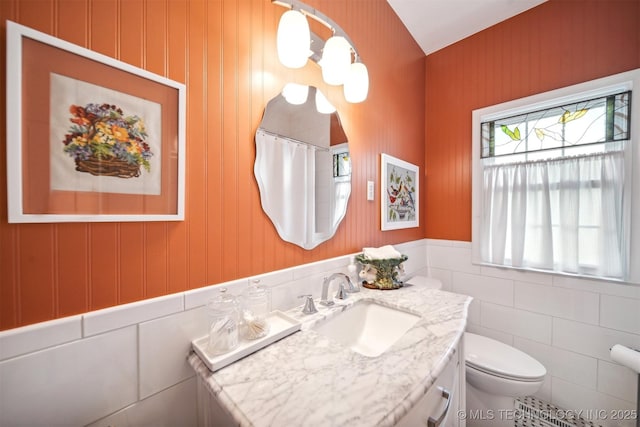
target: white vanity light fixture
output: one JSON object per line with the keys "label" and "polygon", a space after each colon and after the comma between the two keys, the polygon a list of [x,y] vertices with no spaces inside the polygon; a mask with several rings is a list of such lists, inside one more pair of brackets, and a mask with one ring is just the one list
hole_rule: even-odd
{"label": "white vanity light fixture", "polygon": [[[369,84],[368,70],[362,62],[354,44],[341,27],[328,17],[315,9],[297,0],[272,0],[272,3],[290,9],[282,15],[278,29],[277,39],[278,45],[278,55],[281,63],[290,68],[300,68],[304,66],[308,57],[321,66],[323,79],[328,85],[343,85],[345,99],[351,103],[358,103],[367,99]],[[300,21],[301,16],[306,22],[306,17],[312,18],[331,30],[333,34],[326,42],[316,34],[308,29],[308,21],[304,26]],[[289,24],[289,20],[299,23]],[[288,59],[295,56],[296,60]]]}
{"label": "white vanity light fixture", "polygon": [[340,36],[333,36],[326,41],[322,54],[321,64],[323,80],[330,85],[342,85],[346,80],[350,70],[351,62],[351,47],[344,37]]}
{"label": "white vanity light fixture", "polygon": [[350,70],[344,85],[344,95],[346,100],[351,103],[359,103],[365,100],[368,94],[369,82],[368,71],[365,64],[359,62],[355,62],[350,65]]}
{"label": "white vanity light fixture", "polygon": [[281,63],[286,67],[295,69],[304,67],[311,53],[310,46],[310,31],[309,24],[305,17],[301,12],[292,9],[287,11],[281,16],[278,27],[277,36],[277,47],[278,57]]}
{"label": "white vanity light fixture", "polygon": [[287,83],[282,90],[282,94],[285,99],[289,103],[293,105],[301,105],[306,103],[308,96],[309,86],[295,83]]}
{"label": "white vanity light fixture", "polygon": [[316,88],[316,93],[315,98],[316,108],[319,113],[326,114],[330,114],[336,111],[336,108],[331,104],[320,90]]}

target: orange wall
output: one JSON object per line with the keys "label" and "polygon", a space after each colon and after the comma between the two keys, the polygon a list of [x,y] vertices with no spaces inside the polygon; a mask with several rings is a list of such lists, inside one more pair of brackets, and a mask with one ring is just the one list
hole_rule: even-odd
{"label": "orange wall", "polygon": [[428,56],[426,60],[426,236],[432,238],[471,241],[471,113],[475,109],[640,67],[640,0],[550,0],[537,7]]}
{"label": "orange wall", "polygon": [[[208,285],[358,251],[363,247],[423,238],[425,227],[381,233],[379,201],[366,202],[366,179],[379,181],[379,153],[385,152],[424,167],[424,56],[384,0],[307,0],[309,4],[338,22],[353,40],[370,72],[371,89],[367,102],[351,106],[344,101],[340,89],[323,85],[317,65],[311,64],[301,71],[286,70],[277,63],[274,34],[283,9],[267,0],[0,0],[0,69],[5,70],[6,18],[187,84],[187,138],[186,221],[180,222],[143,223],[7,224],[5,86],[1,85],[0,129],[0,329],[6,329]],[[253,170],[255,154],[253,137],[265,105],[287,81],[315,84],[337,106],[351,145],[354,184],[348,212],[335,237],[310,252],[282,241],[261,208]]]}

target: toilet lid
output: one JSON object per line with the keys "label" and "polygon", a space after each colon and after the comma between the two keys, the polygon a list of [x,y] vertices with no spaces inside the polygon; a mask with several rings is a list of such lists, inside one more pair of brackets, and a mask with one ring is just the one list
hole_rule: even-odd
{"label": "toilet lid", "polygon": [[526,381],[532,381],[541,380],[546,374],[546,370],[544,366],[534,358],[523,352],[515,348],[498,341],[482,336],[470,333],[465,333],[465,361],[467,365],[490,374],[493,374],[501,377]]}
{"label": "toilet lid", "polygon": [[434,278],[422,276],[417,275],[405,281],[406,284],[416,285],[424,287],[430,289],[442,289],[442,282],[439,280]]}

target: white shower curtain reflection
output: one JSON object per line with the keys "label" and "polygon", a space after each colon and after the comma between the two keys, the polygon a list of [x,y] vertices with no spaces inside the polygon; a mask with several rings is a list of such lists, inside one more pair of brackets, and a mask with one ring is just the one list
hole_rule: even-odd
{"label": "white shower curtain reflection", "polygon": [[315,149],[311,146],[288,141],[284,138],[278,137],[260,131],[256,135],[256,148],[261,154],[257,156],[254,168],[256,176],[269,176],[269,180],[260,183],[262,196],[268,193],[269,197],[260,196],[264,211],[268,213],[283,239],[287,241],[296,241],[299,236],[304,236],[305,243],[310,243],[308,217],[308,177],[313,176],[315,167],[314,154]]}
{"label": "white shower curtain reflection", "polygon": [[624,168],[624,150],[557,159],[485,166],[483,181],[484,189],[481,256],[483,261],[493,264],[549,270],[567,273],[592,275],[602,277],[623,278],[626,270],[625,250],[628,218],[623,214]]}

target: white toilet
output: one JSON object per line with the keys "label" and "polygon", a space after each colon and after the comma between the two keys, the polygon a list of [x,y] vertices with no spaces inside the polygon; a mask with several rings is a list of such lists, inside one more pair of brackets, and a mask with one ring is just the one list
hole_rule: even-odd
{"label": "white toilet", "polygon": [[521,397],[533,394],[539,390],[543,383],[546,372],[545,367],[534,358],[519,350],[501,342],[482,336],[466,332],[464,344],[466,372],[466,426],[514,426],[514,401],[516,397]]}
{"label": "white toilet", "polygon": [[[546,369],[541,363],[527,354],[511,346],[490,338],[471,333],[465,331],[464,340],[466,387],[466,425],[471,427],[500,426],[514,426],[515,397],[522,397],[536,393],[542,385],[546,374]],[[438,279],[416,276],[406,281],[407,284],[421,286],[441,290],[442,284]]]}
{"label": "white toilet", "polygon": [[[547,371],[543,365],[534,358],[523,352],[499,341],[465,331],[464,338],[465,372],[467,380],[466,394],[467,398],[466,422],[469,427],[490,426],[508,426],[513,427],[514,423],[515,398],[531,395],[541,389]],[[407,284],[421,286],[433,289],[442,289],[442,282],[430,277],[416,276],[406,281]]]}

